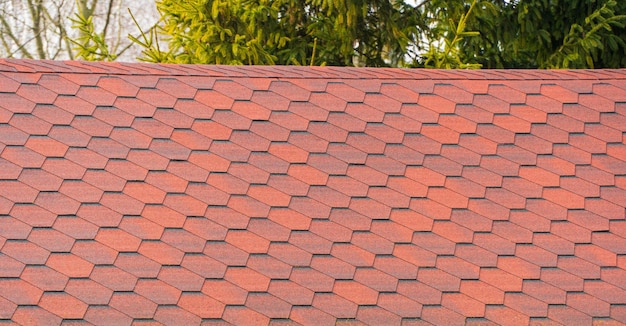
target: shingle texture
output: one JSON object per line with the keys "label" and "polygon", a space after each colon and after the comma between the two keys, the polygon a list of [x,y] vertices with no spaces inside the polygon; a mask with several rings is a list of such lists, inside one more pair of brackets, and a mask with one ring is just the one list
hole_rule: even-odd
{"label": "shingle texture", "polygon": [[346,68],[243,67],[1,60],[0,65],[0,320],[26,325],[83,322],[104,326],[154,322],[169,325],[230,324],[374,325],[553,324],[626,324],[626,74],[623,70],[569,71],[454,71]]}

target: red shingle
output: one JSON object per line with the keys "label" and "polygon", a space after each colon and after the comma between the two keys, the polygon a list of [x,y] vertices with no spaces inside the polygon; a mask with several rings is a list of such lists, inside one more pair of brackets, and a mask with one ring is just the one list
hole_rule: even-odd
{"label": "red shingle", "polygon": [[458,209],[468,208],[468,198],[460,194],[450,190],[446,188],[434,187],[430,187],[428,193],[428,198],[429,198],[451,208]]}
{"label": "red shingle", "polygon": [[552,222],[551,231],[553,234],[561,237],[571,242],[576,243],[586,243],[590,242],[591,238],[591,234],[589,230],[572,223],[565,221],[556,221]]}
{"label": "red shingle", "polygon": [[248,291],[253,291],[260,292],[267,291],[269,284],[270,279],[267,277],[249,268],[241,267],[232,267],[227,269],[224,279],[237,285]]}
{"label": "red shingle", "polygon": [[141,182],[128,182],[124,188],[123,192],[128,195],[136,199],[149,204],[162,204],[165,197],[165,192],[149,184]]}
{"label": "red shingle", "polygon": [[62,179],[44,170],[40,169],[23,169],[18,179],[18,180],[40,191],[59,191],[60,186],[63,181]]}
{"label": "red shingle", "polygon": [[267,253],[269,246],[270,242],[267,240],[251,232],[234,230],[230,230],[227,235],[225,241],[238,248],[250,253]]}
{"label": "red shingle", "polygon": [[436,220],[445,220],[449,219],[452,213],[452,209],[441,204],[435,201],[431,200],[427,198],[416,198],[411,200],[411,205],[409,208],[418,212],[419,213],[429,217]]}
{"label": "red shingle", "polygon": [[324,256],[315,256],[311,261],[311,267],[331,277],[336,280],[345,279],[349,279],[353,278],[355,271],[355,267],[341,260],[331,256],[326,255]]}
{"label": "red shingle", "polygon": [[376,257],[373,266],[377,269],[381,271],[391,275],[399,279],[415,279],[418,271],[416,266],[412,266],[411,264],[404,260],[390,255],[380,255]]}
{"label": "red shingle", "polygon": [[138,278],[116,267],[112,266],[96,266],[90,276],[90,280],[91,279],[101,284],[114,291],[131,291],[134,289]]}
{"label": "red shingle", "polygon": [[285,280],[273,280],[270,284],[268,292],[288,302],[293,305],[309,305],[313,302],[314,292],[303,287],[291,281]]}
{"label": "red shingle", "polygon": [[129,148],[113,140],[106,138],[92,138],[88,146],[88,148],[98,154],[107,158],[112,158],[123,159],[127,157],[129,150]]}
{"label": "red shingle", "polygon": [[[2,262],[2,269],[0,270],[0,274],[3,277],[14,277],[16,278],[20,276],[24,270],[26,265],[23,263],[6,255],[2,254],[0,257],[0,262]],[[30,283],[35,283],[28,279],[28,275],[32,275],[32,273],[28,273],[23,277]]]}
{"label": "red shingle", "polygon": [[[246,306],[253,310],[262,314],[270,318],[288,318],[290,314],[291,308],[291,304],[288,303],[270,294],[254,293],[249,295],[246,301]],[[243,321],[248,322],[252,321],[248,318],[246,318],[241,320]],[[243,316],[238,317],[242,318]]]}
{"label": "red shingle", "polygon": [[360,306],[357,315],[357,320],[361,321],[366,324],[379,324],[387,322],[400,323],[402,319],[399,315],[377,306]]}
{"label": "red shingle", "polygon": [[427,137],[420,134],[409,134],[406,135],[403,143],[407,146],[417,151],[422,154],[427,155],[436,155],[440,154],[443,145]]}
{"label": "red shingle", "polygon": [[420,133],[442,144],[459,144],[459,133],[447,128],[440,125],[431,124],[427,124],[422,126]]}
{"label": "red shingle", "polygon": [[455,276],[445,272],[439,269],[433,268],[421,268],[418,272],[417,280],[443,292],[448,291],[459,291],[460,282],[459,278]]}
{"label": "red shingle", "polygon": [[471,298],[473,298],[486,304],[494,305],[495,304],[502,304],[504,301],[504,292],[499,289],[481,281],[477,280],[461,280],[460,292]]}
{"label": "red shingle", "polygon": [[0,297],[0,317],[19,323],[59,323],[63,320],[115,324],[146,323],[199,323],[204,319],[216,323],[327,324],[441,323],[496,324],[623,322],[626,235],[624,217],[626,155],[623,146],[625,92],[617,73],[606,71],[549,72],[529,71],[432,71],[356,68],[162,66],[142,64],[22,61],[4,58],[0,65],[0,254]]}
{"label": "red shingle", "polygon": [[82,319],[86,312],[88,305],[80,300],[65,293],[51,292],[47,292],[42,297],[39,306],[47,310],[64,319]]}
{"label": "red shingle", "polygon": [[293,197],[290,203],[289,208],[302,214],[304,214],[305,218],[321,219],[326,218],[330,215],[331,207],[328,206],[311,198],[303,197]]}
{"label": "red shingle", "polygon": [[45,137],[30,137],[25,146],[47,157],[63,157],[68,150],[68,146],[58,141],[51,138]]}
{"label": "red shingle", "polygon": [[522,279],[516,276],[506,272],[500,269],[494,268],[482,268],[480,272],[480,280],[490,285],[503,291],[518,291],[518,292],[522,290]]}
{"label": "red shingle", "polygon": [[119,96],[123,96],[132,97],[136,96],[139,91],[139,88],[132,84],[118,77],[103,77],[98,80],[97,85],[98,86]]}
{"label": "red shingle", "polygon": [[442,257],[437,257],[436,267],[446,272],[461,278],[462,279],[477,279],[479,275],[480,268],[472,263],[456,257]]}
{"label": "red shingle", "polygon": [[530,320],[529,321],[529,316],[512,309],[505,306],[499,305],[494,305],[492,306],[487,306],[486,309],[485,317],[490,320],[500,325],[509,323],[516,324],[528,324]]}
{"label": "red shingle", "polygon": [[[93,113],[94,118],[98,119],[98,121],[89,121],[90,124],[100,127],[102,133],[110,132],[109,126],[118,127],[130,127],[133,123],[134,116],[129,112],[113,107],[96,107]],[[85,132],[89,132],[86,129]]]}
{"label": "red shingle", "polygon": [[13,179],[14,180],[18,178],[22,171],[22,168],[13,163],[2,158],[0,158],[0,168],[2,168],[2,171],[0,175],[4,180],[9,180]]}
{"label": "red shingle", "polygon": [[426,321],[436,325],[441,324],[451,325],[452,324],[464,324],[466,317],[445,307],[441,306],[425,306],[422,310],[421,318]]}
{"label": "red shingle", "polygon": [[519,164],[502,157],[498,156],[484,156],[481,161],[481,167],[488,170],[503,176],[517,176],[519,172],[520,168]]}
{"label": "red shingle", "polygon": [[126,195],[122,193],[116,193],[110,192],[104,194],[101,199],[101,204],[112,208],[117,212],[124,215],[140,215],[144,208],[145,204],[142,202],[132,197]]}
{"label": "red shingle", "polygon": [[65,291],[76,298],[81,300],[86,303],[92,305],[104,305],[108,303],[113,293],[113,291],[90,279],[80,278],[82,279],[71,279],[67,284]]}
{"label": "red shingle", "polygon": [[377,255],[388,255],[392,253],[394,244],[390,241],[376,234],[369,232],[354,232],[352,235],[352,242],[353,244]]}
{"label": "red shingle", "polygon": [[158,279],[183,291],[198,291],[203,287],[204,279],[197,274],[193,273],[185,268],[173,266],[163,266],[159,272]]}
{"label": "red shingle", "polygon": [[290,196],[273,188],[268,186],[254,185],[248,189],[247,195],[273,207],[285,207],[289,206],[291,198]]}
{"label": "red shingle", "polygon": [[[202,283],[197,279],[198,275],[207,278],[220,278],[224,276],[227,266],[216,260],[201,254],[186,254],[183,259],[181,266],[187,269],[172,269],[167,273],[168,277],[173,277],[176,275],[184,275],[180,282],[184,284],[179,286],[185,291],[190,286],[196,286],[198,282]],[[197,275],[191,276],[185,274],[193,272]],[[160,277],[164,277],[162,268]]]}
{"label": "red shingle", "polygon": [[390,207],[386,205],[376,201],[372,199],[360,198],[353,198],[350,203],[350,209],[373,219],[387,219],[390,214]]}
{"label": "red shingle", "polygon": [[39,246],[34,243],[29,241],[13,240],[9,240],[4,243],[2,250],[3,253],[25,264],[44,264],[50,255],[49,251]]}
{"label": "red shingle", "polygon": [[133,253],[120,253],[115,261],[114,265],[138,277],[153,278],[157,276],[161,267],[159,264],[139,254]]}
{"label": "red shingle", "polygon": [[462,293],[445,293],[442,297],[442,306],[450,309],[467,317],[481,317],[485,315],[485,305],[479,301],[476,300]]}
{"label": "red shingle", "polygon": [[[51,226],[54,222],[54,214],[39,207],[40,206],[23,204],[24,205],[14,205],[9,214],[13,217],[20,221],[28,224],[35,227],[47,227]],[[14,188],[11,190],[16,191],[16,189]]]}
{"label": "red shingle", "polygon": [[49,250],[52,252],[69,252],[74,244],[74,239],[60,232],[53,229],[45,228],[40,229],[33,229],[28,237],[28,241],[29,240],[45,249]]}
{"label": "red shingle", "polygon": [[[59,165],[64,164],[60,168],[79,172],[74,176],[66,176],[65,179],[79,179],[78,175],[82,176],[82,180],[105,191],[122,191],[124,187],[126,180],[107,171],[103,170],[90,170],[81,172],[80,168],[77,168],[68,164],[69,160],[65,162],[59,162]],[[71,172],[66,173],[63,171],[64,173],[57,174],[63,177],[66,174],[70,174]],[[56,171],[50,171],[56,174]],[[46,167],[44,164],[44,170]]]}
{"label": "red shingle", "polygon": [[[437,256],[433,252],[411,244],[403,244],[401,245],[396,245],[394,249],[393,255],[403,260],[416,266],[433,267],[435,266]],[[387,262],[393,262],[395,261],[387,256]],[[410,269],[406,275],[410,275],[414,273]],[[382,259],[379,259],[379,263]],[[389,265],[393,267],[393,264]]]}
{"label": "red shingle", "polygon": [[308,196],[326,205],[337,208],[341,207],[344,208],[348,208],[350,201],[350,197],[347,196],[340,192],[324,186],[312,186],[308,192]]}
{"label": "red shingle", "polygon": [[200,317],[193,314],[179,307],[175,306],[161,306],[158,307],[154,317],[155,320],[164,324],[173,324],[177,323],[190,324],[200,324],[201,320]]}
{"label": "red shingle", "polygon": [[470,230],[453,222],[445,221],[436,221],[433,226],[432,232],[442,237],[452,241],[456,243],[472,243],[473,232]]}
{"label": "red shingle", "polygon": [[198,253],[202,252],[205,247],[206,239],[203,239],[185,230],[179,229],[166,229],[161,238],[162,241],[167,243],[187,253]]}
{"label": "red shingle", "polygon": [[59,324],[63,321],[60,317],[38,306],[21,306],[16,309],[14,313],[12,318],[16,323],[23,324],[33,323],[40,324]]}
{"label": "red shingle", "polygon": [[[152,117],[157,108],[143,101],[138,98],[132,98],[120,97],[114,102],[113,106],[120,109],[129,114],[138,117]],[[144,93],[148,90],[142,90],[140,92]]]}
{"label": "red shingle", "polygon": [[185,194],[168,194],[163,202],[164,205],[186,216],[204,216],[207,208],[207,203],[201,201],[193,197],[189,196]]}
{"label": "red shingle", "polygon": [[137,251],[141,254],[161,264],[170,265],[175,265],[180,264],[183,258],[184,254],[183,252],[163,242],[157,241],[148,241],[144,240],[139,247]]}
{"label": "red shingle", "polygon": [[541,270],[540,266],[534,264],[523,259],[516,257],[499,257],[497,267],[502,270],[526,280],[533,279],[539,279]]}
{"label": "red shingle", "polygon": [[398,280],[394,277],[388,274],[382,272],[376,269],[368,268],[358,268],[354,276],[354,280],[361,283],[366,286],[380,292],[393,292],[397,290]]}
{"label": "red shingle", "polygon": [[187,148],[171,140],[156,139],[151,142],[150,147],[151,150],[171,160],[187,160],[190,154],[190,150]]}
{"label": "red shingle", "polygon": [[46,157],[26,147],[16,146],[12,146],[8,147],[5,147],[0,156],[4,159],[10,162],[23,168],[41,168],[43,164],[46,159]]}
{"label": "red shingle", "polygon": [[476,183],[486,187],[498,187],[502,185],[502,176],[481,167],[475,167],[472,166],[463,168],[462,177]]}
{"label": "red shingle", "polygon": [[92,323],[102,322],[116,324],[114,323],[123,324],[132,324],[132,318],[115,309],[108,306],[92,306],[88,308],[85,316],[85,320]]}
{"label": "red shingle", "polygon": [[414,280],[409,280],[405,281],[399,281],[398,286],[397,292],[413,300],[422,304],[437,305],[441,303],[442,292],[431,287],[421,282]]}
{"label": "red shingle", "polygon": [[562,290],[542,281],[524,281],[523,292],[546,303],[551,304],[566,304],[566,293]]}
{"label": "red shingle", "polygon": [[610,316],[610,305],[606,302],[600,300],[590,295],[582,293],[569,293],[567,296],[567,304],[573,308],[577,310],[587,314],[591,316]]}
{"label": "red shingle", "polygon": [[133,293],[121,292],[123,293],[114,293],[109,304],[113,308],[118,310],[133,318],[152,318],[157,308],[157,304],[137,294]]}
{"label": "red shingle", "polygon": [[494,124],[479,124],[475,133],[487,139],[500,144],[510,144],[515,142],[516,137],[515,133],[508,130],[500,127]]}
{"label": "red shingle", "polygon": [[313,325],[318,324],[332,324],[336,322],[336,318],[322,311],[311,306],[294,306],[291,313],[290,318],[295,321],[304,325],[309,324]]}
{"label": "red shingle", "polygon": [[358,306],[354,303],[347,300],[333,293],[316,293],[312,305],[312,306],[317,308],[327,313],[332,315],[337,318],[355,318],[356,316]]}
{"label": "red shingle", "polygon": [[577,322],[586,323],[591,323],[593,318],[575,309],[568,306],[551,306],[549,309],[548,317],[560,323],[565,324],[569,324]]}
{"label": "red shingle", "polygon": [[211,90],[198,90],[194,98],[195,100],[208,106],[214,109],[229,109],[232,105],[234,101],[233,99]]}
{"label": "red shingle", "polygon": [[176,304],[181,296],[181,291],[159,280],[139,280],[136,286],[134,291],[139,294],[158,304]]}

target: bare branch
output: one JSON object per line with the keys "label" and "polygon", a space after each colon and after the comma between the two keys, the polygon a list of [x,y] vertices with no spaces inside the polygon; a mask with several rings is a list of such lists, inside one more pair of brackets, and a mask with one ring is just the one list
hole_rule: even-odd
{"label": "bare branch", "polygon": [[44,42],[42,33],[41,22],[42,14],[41,16],[42,6],[41,0],[34,0],[38,2],[34,4],[32,0],[28,0],[28,8],[30,12],[33,26],[31,26],[36,44],[37,52],[40,59],[46,59],[46,54],[44,50]]}
{"label": "bare branch", "polygon": [[114,0],[109,0],[109,2],[105,20],[105,24],[103,28],[102,35],[103,33],[103,39],[107,40],[106,39],[106,37],[112,14],[112,12]]}
{"label": "bare branch", "polygon": [[[14,51],[11,51],[9,47],[8,50],[8,54],[11,58],[15,52],[20,51],[24,57],[31,59],[33,59],[33,57],[25,47],[26,43],[25,43],[21,45],[19,44],[21,44],[20,40],[17,38],[13,32],[11,27],[3,15],[0,15],[0,22],[3,26],[5,28],[5,32],[13,42],[17,45],[20,45],[18,49]],[[4,37],[3,40],[4,42]]]}

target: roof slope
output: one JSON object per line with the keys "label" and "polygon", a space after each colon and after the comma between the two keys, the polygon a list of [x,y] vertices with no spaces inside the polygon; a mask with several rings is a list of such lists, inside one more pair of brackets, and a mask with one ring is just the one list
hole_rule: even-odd
{"label": "roof slope", "polygon": [[56,324],[71,320],[110,325],[152,321],[173,325],[192,325],[207,321],[249,325],[273,322],[329,326],[338,321],[378,325],[419,324],[460,325],[465,323],[524,324],[532,322],[569,324],[599,322],[626,323],[626,74],[622,71],[449,71],[335,68],[176,66],[139,64],[0,60],[0,319],[25,324]]}

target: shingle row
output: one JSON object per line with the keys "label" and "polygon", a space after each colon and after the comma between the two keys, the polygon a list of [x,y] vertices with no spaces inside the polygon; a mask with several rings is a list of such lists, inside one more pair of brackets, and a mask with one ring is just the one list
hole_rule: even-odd
{"label": "shingle row", "polygon": [[52,323],[79,320],[102,324],[148,321],[192,324],[220,320],[235,324],[286,322],[329,325],[346,319],[371,324],[430,323],[435,324],[560,322],[626,322],[626,215],[626,149],[624,145],[626,88],[620,71],[580,72],[441,72],[386,70],[276,68],[273,78],[258,78],[267,68],[65,63],[8,60],[0,80],[0,318],[26,324],[31,320]]}

